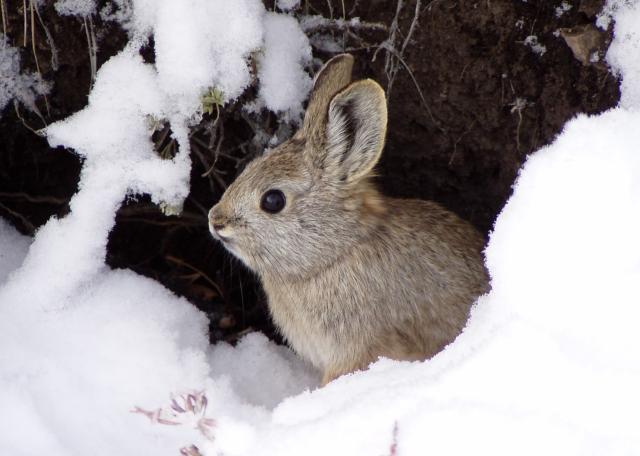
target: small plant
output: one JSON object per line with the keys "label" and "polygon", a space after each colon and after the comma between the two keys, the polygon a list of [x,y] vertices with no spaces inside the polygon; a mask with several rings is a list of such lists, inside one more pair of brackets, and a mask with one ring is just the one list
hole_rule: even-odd
{"label": "small plant", "polygon": [[209,89],[201,98],[202,112],[213,116],[214,108],[216,113],[214,122],[218,119],[220,112],[220,108],[224,103],[224,93],[219,89],[214,87]]}
{"label": "small plant", "polygon": [[[175,426],[192,424],[207,440],[214,441],[214,431],[216,424],[215,420],[206,416],[206,412],[208,401],[207,397],[204,391],[192,391],[190,392],[171,396],[171,404],[167,407],[163,407],[153,410],[149,410],[136,406],[131,412],[145,415],[153,423]],[[200,456],[201,454],[198,448],[194,445],[189,445],[180,449],[180,454],[186,456]]]}

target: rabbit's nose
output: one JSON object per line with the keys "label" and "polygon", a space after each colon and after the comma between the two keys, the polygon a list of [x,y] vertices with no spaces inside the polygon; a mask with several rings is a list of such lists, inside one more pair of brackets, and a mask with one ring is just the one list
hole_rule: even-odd
{"label": "rabbit's nose", "polygon": [[222,236],[221,233],[227,226],[227,221],[222,212],[218,204],[209,211],[209,227],[211,232],[215,235]]}
{"label": "rabbit's nose", "polygon": [[216,230],[224,228],[224,224],[222,215],[221,215],[219,207],[217,206],[212,207],[208,215],[209,225]]}

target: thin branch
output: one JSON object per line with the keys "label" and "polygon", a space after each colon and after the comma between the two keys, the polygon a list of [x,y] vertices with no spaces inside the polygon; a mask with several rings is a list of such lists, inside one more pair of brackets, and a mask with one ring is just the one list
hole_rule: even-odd
{"label": "thin branch", "polygon": [[23,26],[24,33],[23,38],[23,47],[25,47],[26,49],[27,43],[28,30],[27,13],[27,7],[26,0],[23,0],[23,17],[24,21]]}
{"label": "thin branch", "polygon": [[[19,104],[17,100],[13,101],[15,112],[18,118],[27,129],[31,131],[38,136],[42,137],[46,136],[45,135],[42,130],[36,130],[29,125],[20,113],[19,108]],[[36,106],[34,104],[34,109],[33,111],[41,120],[46,127],[47,124],[44,118]]]}
{"label": "thin branch", "polygon": [[[30,8],[31,30],[31,34],[32,50],[38,75],[42,78],[42,74],[40,68],[39,62],[36,49],[35,23],[35,14],[34,9],[37,10],[37,6],[34,5],[34,0],[30,0]],[[47,116],[50,116],[50,108],[47,95],[43,94],[45,102],[46,112],[47,110]]]}
{"label": "thin branch", "polygon": [[8,26],[6,18],[7,14],[6,7],[4,0],[0,0],[0,10],[2,18],[2,30],[4,35],[6,36],[8,32]]}
{"label": "thin branch", "polygon": [[53,38],[48,28],[45,24],[42,18],[38,8],[36,6],[35,11],[39,22],[45,34],[47,42],[49,45],[51,53],[51,66],[54,71],[58,70],[59,63],[58,59],[58,55]]}
{"label": "thin branch", "polygon": [[165,258],[169,261],[173,263],[187,268],[201,275],[203,279],[207,281],[218,293],[221,297],[223,293],[219,285],[215,282],[205,273],[199,269],[193,266],[181,259],[170,255],[166,255]]}
{"label": "thin branch", "polygon": [[41,203],[46,204],[63,205],[67,204],[70,200],[63,198],[59,198],[51,196],[35,196],[22,192],[0,192],[0,199],[13,199],[24,200],[29,202],[38,204]]}
{"label": "thin branch", "polygon": [[93,24],[91,17],[84,17],[84,26],[87,42],[89,55],[91,76],[90,89],[93,85],[96,76],[97,70],[97,47],[94,29]]}
{"label": "thin branch", "polygon": [[20,220],[24,227],[32,234],[34,233],[36,228],[35,227],[26,217],[19,213],[11,209],[4,205],[5,204],[0,203],[0,209],[2,209],[11,215],[15,217]]}

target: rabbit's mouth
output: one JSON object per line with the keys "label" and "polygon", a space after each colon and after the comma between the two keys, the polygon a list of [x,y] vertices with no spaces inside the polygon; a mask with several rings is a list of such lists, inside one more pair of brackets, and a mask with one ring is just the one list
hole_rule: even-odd
{"label": "rabbit's mouth", "polygon": [[218,232],[218,231],[214,229],[210,229],[211,233],[212,233],[213,237],[221,242],[226,246],[233,244],[233,240],[228,236],[223,235]]}

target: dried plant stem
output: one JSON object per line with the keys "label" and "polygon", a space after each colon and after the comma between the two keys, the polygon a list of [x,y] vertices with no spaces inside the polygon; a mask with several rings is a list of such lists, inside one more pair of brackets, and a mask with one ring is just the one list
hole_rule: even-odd
{"label": "dried plant stem", "polygon": [[96,75],[97,71],[97,46],[94,28],[92,19],[89,15],[89,17],[84,17],[84,25],[87,41],[89,55],[91,76],[90,87],[91,88],[95,80]]}
{"label": "dried plant stem", "polygon": [[49,196],[36,196],[30,195],[24,192],[0,192],[0,198],[3,199],[22,200],[37,204],[43,203],[41,204],[63,205],[68,203],[70,201],[68,199],[60,198]]}
{"label": "dried plant stem", "polygon": [[26,0],[23,0],[23,17],[24,21],[23,26],[23,47],[25,47],[26,49],[28,36],[27,28],[28,30],[27,13],[27,5]]}
{"label": "dried plant stem", "polygon": [[4,0],[0,0],[0,10],[2,18],[2,31],[4,35],[6,35],[8,31],[8,27],[6,17],[7,16],[6,7]]}
{"label": "dried plant stem", "polygon": [[[43,137],[44,133],[40,130],[36,130],[29,125],[25,120],[20,113],[19,109],[19,105],[18,101],[14,99],[13,103],[16,115],[25,127],[37,135]],[[44,118],[36,106],[34,112],[38,116],[44,124],[46,126],[47,124]]]}
{"label": "dried plant stem", "polygon": [[[37,10],[33,0],[30,0],[29,5],[30,9],[30,13],[31,37],[32,50],[38,75],[42,78],[42,75],[37,54],[36,46],[35,23],[35,14],[34,10]],[[45,105],[47,113],[47,116],[50,116],[50,109],[47,94],[43,95],[45,101]],[[42,119],[45,124],[46,126],[46,122]]]}
{"label": "dried plant stem", "polygon": [[20,220],[26,230],[27,229],[30,233],[34,233],[36,228],[26,217],[19,213],[11,209],[4,205],[5,204],[0,203],[0,208],[12,216]]}
{"label": "dried plant stem", "polygon": [[181,259],[168,254],[165,258],[169,261],[181,266],[185,267],[199,274],[206,281],[218,292],[221,297],[222,295],[222,291],[219,285],[210,278],[209,276],[199,269],[193,266]]}
{"label": "dried plant stem", "polygon": [[48,28],[45,24],[41,16],[39,9],[36,6],[35,10],[38,20],[45,34],[47,42],[49,45],[51,53],[51,67],[55,72],[58,68],[58,55],[53,38]]}

